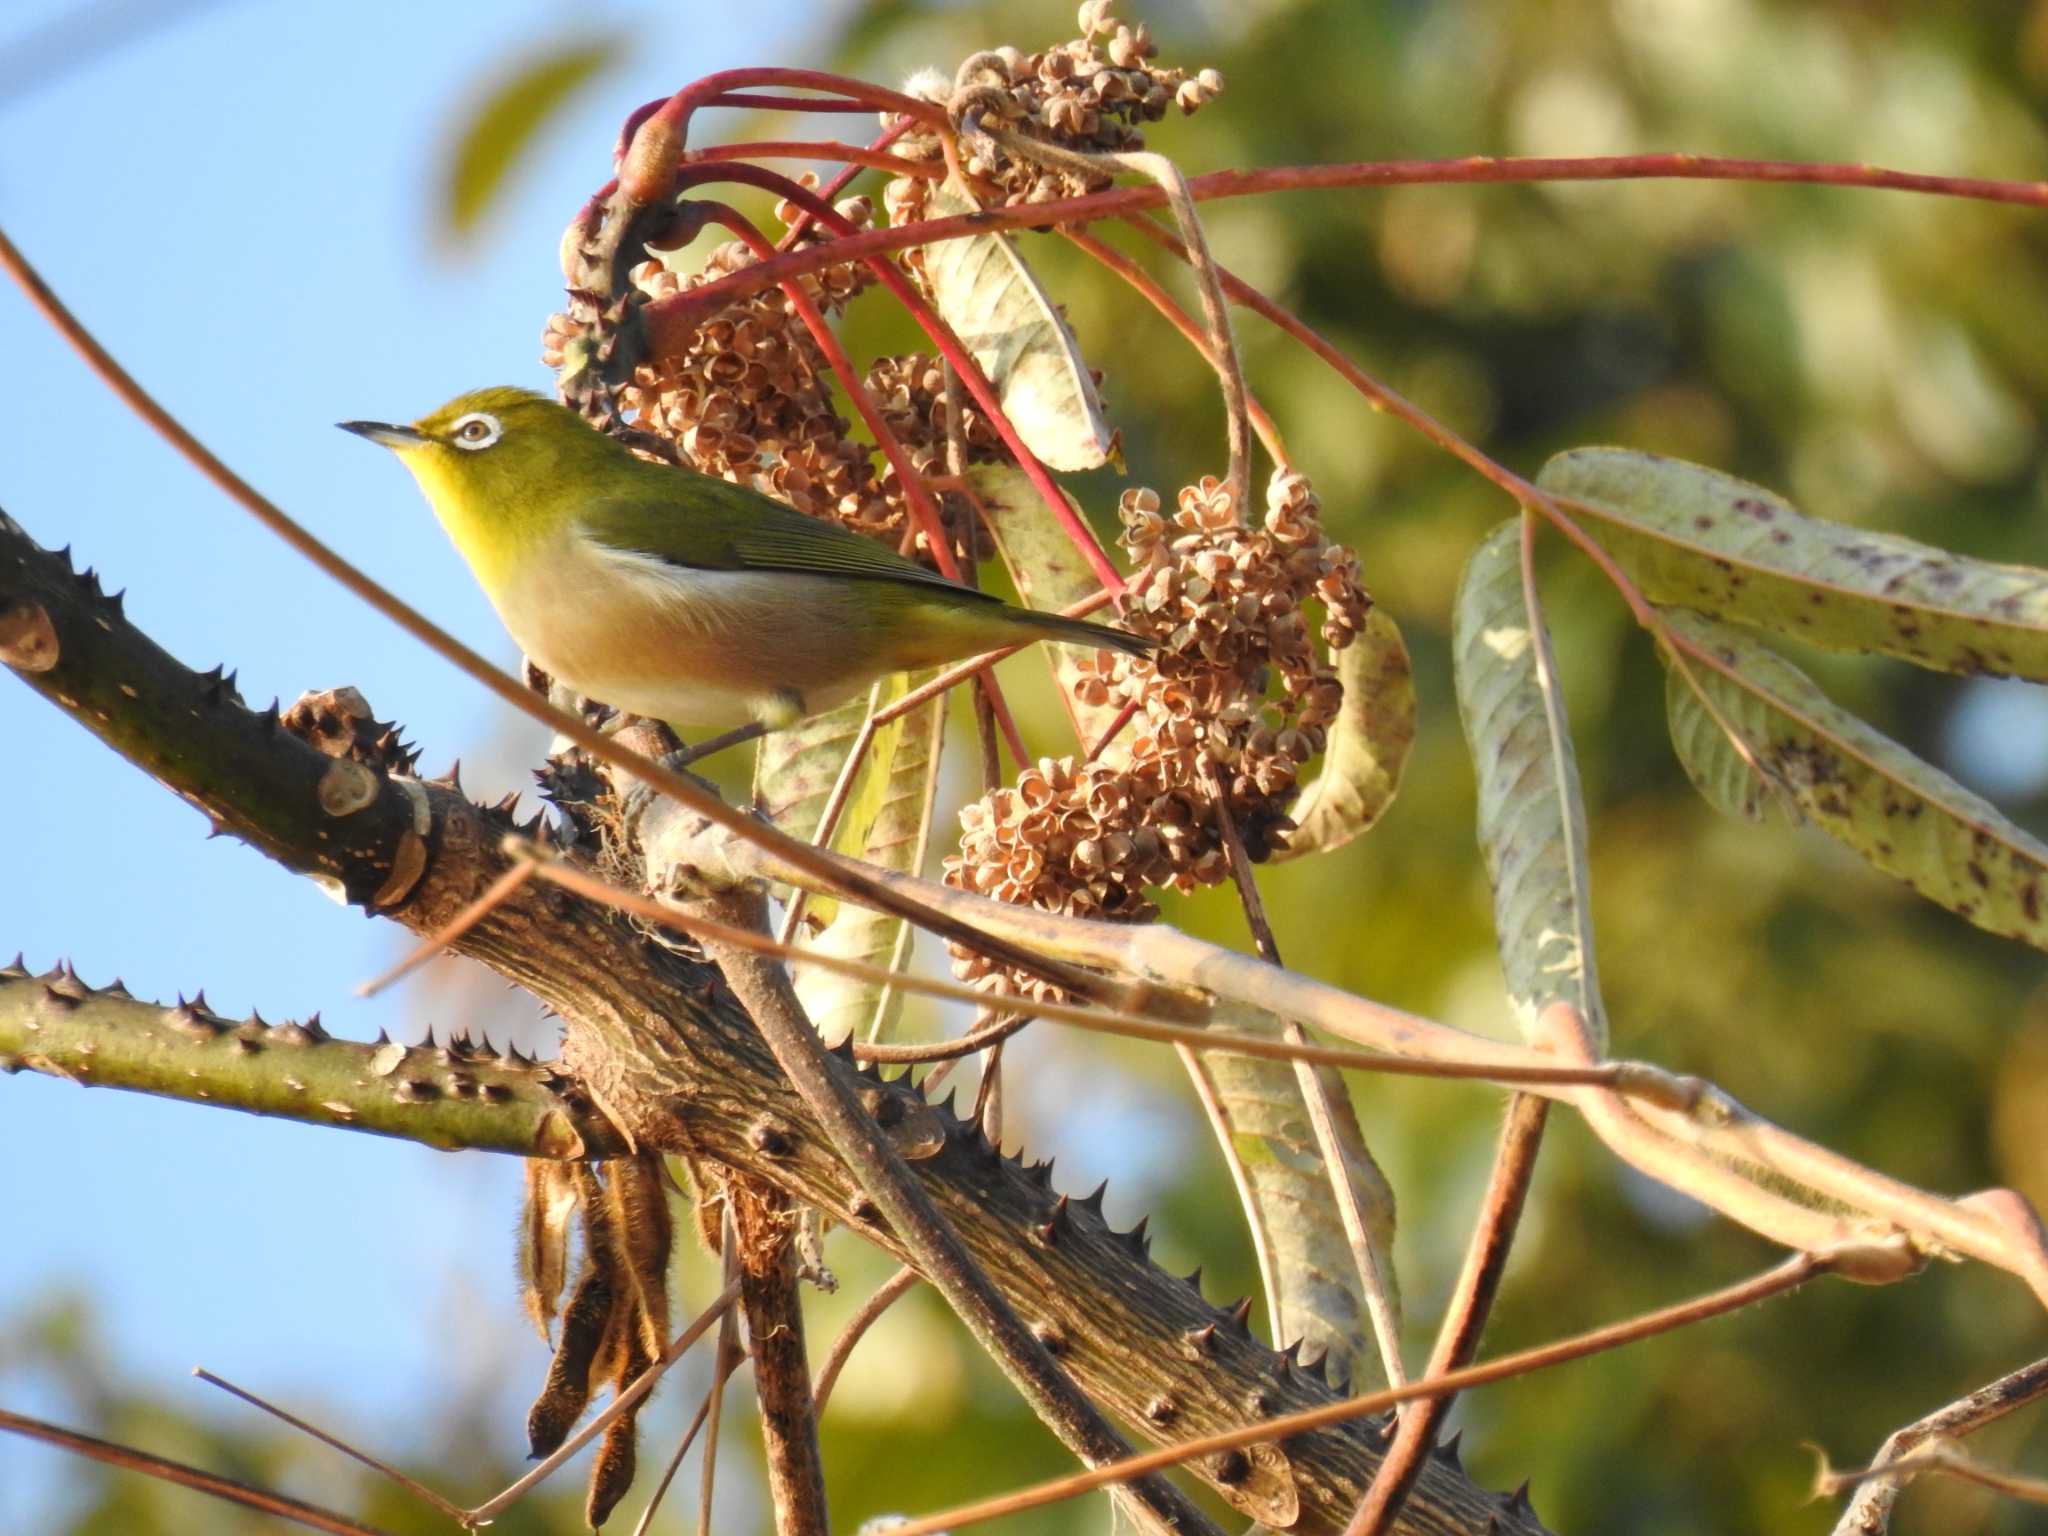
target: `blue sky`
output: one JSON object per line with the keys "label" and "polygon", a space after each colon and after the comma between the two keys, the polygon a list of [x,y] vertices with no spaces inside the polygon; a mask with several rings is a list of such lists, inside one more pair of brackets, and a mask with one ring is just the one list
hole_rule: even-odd
{"label": "blue sky", "polygon": [[[189,8],[148,29],[140,5],[98,6],[109,30],[136,34],[82,68],[0,97],[0,223],[129,368],[225,458],[344,553],[463,636],[509,663],[514,653],[396,464],[330,424],[351,417],[409,418],[462,389],[506,381],[544,387],[539,328],[559,296],[558,231],[609,170],[608,150],[624,109],[716,67],[800,58],[802,9],[696,7],[660,12],[542,4],[301,6],[246,0]],[[509,1253],[518,1164],[214,1113],[25,1076],[0,1081],[0,1120],[12,1152],[0,1262],[0,1325],[55,1287],[92,1296],[123,1368],[172,1393],[195,1362],[296,1401],[339,1404],[359,1430],[443,1390],[436,1341],[461,1316],[501,1318],[509,1370],[535,1384],[543,1356],[516,1316]],[[0,423],[0,504],[45,545],[69,544],[127,596],[134,620],[187,663],[237,665],[250,700],[349,682],[426,745],[431,770],[460,754],[473,791],[519,789],[542,741],[284,549],[119,408],[10,290],[0,293],[8,365]],[[139,997],[204,988],[221,1010],[297,1016],[319,1009],[337,1033],[418,1035],[428,1020],[485,1006],[496,1023],[528,1018],[501,988],[451,988],[446,977],[363,1002],[351,990],[397,952],[397,931],[344,912],[238,843],[205,841],[199,817],[19,686],[0,687],[0,798],[9,808],[0,896],[0,945],[41,967],[68,955],[95,984],[120,973]],[[607,23],[636,25],[648,41],[550,134],[471,255],[438,257],[428,240],[438,152],[482,80],[528,51]],[[46,1530],[67,1469],[54,1453],[0,1436],[0,1530]],[[11,41],[77,4],[0,7],[0,81]],[[6,1372],[0,1344],[0,1402],[64,1417],[66,1405]]]}
{"label": "blue sky", "polygon": [[[154,8],[128,0],[54,6],[17,0],[0,8],[0,224],[117,356],[227,461],[334,547],[456,633],[510,666],[517,655],[397,464],[331,424],[349,418],[405,419],[483,383],[549,384],[537,358],[541,324],[559,300],[558,233],[609,170],[609,150],[624,110],[716,68],[814,60],[799,27],[822,26],[817,6],[652,11],[536,3],[315,7],[249,0]],[[546,1357],[518,1315],[511,1252],[519,1166],[22,1076],[0,1079],[0,1123],[14,1152],[0,1240],[0,1404],[78,1424],[83,1408],[8,1362],[8,1323],[61,1291],[87,1297],[124,1378],[229,1422],[241,1411],[187,1378],[201,1364],[375,1446],[405,1445],[469,1379],[491,1382],[508,1453]],[[203,820],[24,688],[0,684],[0,799],[9,809],[0,883],[0,950],[42,968],[65,956],[95,985],[119,975],[139,998],[204,990],[221,1012],[322,1018],[352,1039],[479,1023],[494,1037],[540,1029],[531,1007],[464,962],[448,961],[372,1001],[353,990],[402,952],[403,934],[336,906],[239,843],[206,840]],[[0,418],[0,505],[41,541],[98,567],[141,627],[188,664],[236,666],[248,700],[350,683],[424,747],[428,772],[462,758],[465,786],[482,799],[527,787],[546,740],[291,554],[120,408],[9,288],[0,288],[8,369]],[[615,25],[646,41],[554,126],[469,254],[451,259],[431,241],[439,153],[485,81],[534,52]],[[1118,1199],[1140,1202],[1192,1121],[1144,1088],[1100,1080],[1151,1125],[1141,1156],[1096,1146],[1061,1161],[1082,1188],[1114,1169]],[[47,1449],[0,1436],[0,1531],[54,1529],[77,1467]],[[11,77],[9,44],[76,7],[125,40],[47,83]],[[654,1423],[688,1410],[665,1393]],[[1091,1095],[1061,1105],[1085,1119]]]}

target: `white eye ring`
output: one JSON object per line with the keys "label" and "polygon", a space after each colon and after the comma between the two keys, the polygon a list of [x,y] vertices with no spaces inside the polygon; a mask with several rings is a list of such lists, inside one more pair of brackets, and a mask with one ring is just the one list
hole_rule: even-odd
{"label": "white eye ring", "polygon": [[469,451],[480,451],[496,444],[502,435],[502,426],[497,418],[487,413],[473,412],[458,418],[450,427],[449,438],[457,448]]}

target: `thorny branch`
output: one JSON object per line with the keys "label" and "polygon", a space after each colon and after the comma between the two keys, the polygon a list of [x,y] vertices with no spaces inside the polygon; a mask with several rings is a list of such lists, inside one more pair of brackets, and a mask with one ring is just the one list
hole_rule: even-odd
{"label": "thorny branch", "polygon": [[[416,933],[435,933],[511,866],[500,845],[515,830],[507,813],[475,807],[450,785],[419,782],[368,752],[369,793],[324,809],[319,787],[336,761],[269,712],[252,711],[212,679],[190,672],[149,642],[114,607],[9,521],[0,521],[0,605],[33,604],[47,626],[49,646],[22,680],[238,837]],[[903,1258],[905,1246],[858,1186],[718,975],[602,907],[530,880],[459,940],[457,947],[554,1007],[566,1029],[561,1070],[593,1089],[642,1148],[709,1158],[760,1176]],[[970,1123],[834,1056],[829,1068],[884,1120],[941,1131],[910,1167],[983,1268],[1084,1392],[1122,1420],[1156,1433],[1202,1433],[1242,1424],[1248,1401],[1276,1413],[1329,1404],[1332,1388],[1252,1338],[1238,1310],[1221,1309],[1151,1264],[1141,1235],[1112,1233],[1101,1216],[1100,1193],[1082,1201],[1054,1194],[1049,1168],[998,1154]],[[1354,1425],[1290,1439],[1281,1460],[1250,1467],[1226,1457],[1196,1469],[1230,1503],[1258,1519],[1284,1513],[1299,1536],[1331,1536],[1378,1468],[1381,1430]],[[1448,1466],[1429,1466],[1404,1516],[1404,1531],[1530,1534],[1542,1529],[1524,1506],[1509,1508]]]}
{"label": "thorny branch", "polygon": [[463,1047],[408,1047],[391,1041],[369,1045],[329,1038],[316,1018],[300,1023],[225,1019],[208,1009],[202,996],[167,1007],[131,999],[118,982],[92,990],[67,968],[36,977],[17,967],[0,967],[0,1072],[37,1071],[78,1083],[190,1098],[260,1114],[393,1136],[448,1150],[488,1150],[542,1158],[606,1158],[626,1150],[616,1131],[570,1081],[548,1067]]}

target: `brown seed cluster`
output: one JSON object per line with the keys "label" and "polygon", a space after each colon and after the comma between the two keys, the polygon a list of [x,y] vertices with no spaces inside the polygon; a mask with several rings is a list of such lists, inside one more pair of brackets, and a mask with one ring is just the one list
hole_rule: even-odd
{"label": "brown seed cluster", "polygon": [[[851,437],[851,425],[835,408],[829,364],[783,291],[769,289],[734,302],[704,320],[682,354],[641,364],[619,398],[636,426],[675,443],[698,470],[762,490],[806,513],[835,519],[858,531],[894,539],[908,520],[903,495],[892,474],[878,468],[870,445]],[[645,261],[630,275],[647,302],[703,286],[753,264],[757,258],[746,245],[735,241],[715,248],[696,272],[679,273],[660,260]],[[845,263],[800,278],[807,295],[826,316],[840,310],[873,280],[860,263]],[[569,315],[551,316],[543,341],[543,361],[559,369],[568,345],[584,327]],[[873,203],[861,196],[841,201],[836,210],[858,230],[873,221]],[[785,228],[796,223],[802,210],[785,201],[774,212]],[[811,223],[796,242],[804,246],[830,236]]]}
{"label": "brown seed cluster", "polygon": [[[1067,149],[1092,154],[1133,151],[1144,147],[1142,123],[1161,119],[1172,105],[1191,114],[1223,89],[1222,76],[1211,68],[1192,74],[1152,63],[1156,48],[1145,25],[1129,26],[1109,13],[1113,0],[1088,0],[1079,7],[1079,38],[1033,54],[1008,46],[974,55],[963,64],[954,82],[918,91],[940,101],[969,103],[988,124]],[[971,134],[961,146],[962,167],[997,204],[1041,202],[1103,189],[1111,183],[1110,173],[1051,167],[1007,154],[988,140]],[[899,177],[886,188],[885,199],[892,225],[925,219],[932,183],[920,178]],[[942,149],[935,134],[906,135],[893,151],[911,158],[941,159]]]}
{"label": "brown seed cluster", "polygon": [[[948,883],[1000,899],[1088,917],[1139,920],[1155,915],[1145,888],[1167,885],[1184,892],[1229,877],[1217,813],[1218,781],[1249,855],[1260,860],[1283,841],[1300,766],[1322,750],[1342,700],[1342,684],[1312,639],[1303,604],[1313,600],[1324,609],[1321,638],[1332,651],[1352,642],[1371,607],[1352,552],[1325,537],[1315,492],[1303,475],[1284,471],[1270,483],[1262,526],[1247,527],[1228,489],[1210,477],[1182,491],[1170,519],[1153,491],[1133,490],[1122,497],[1123,542],[1136,563],[1126,625],[1162,642],[1147,658],[1101,652],[1082,666],[1074,691],[1085,704],[1135,708],[1128,731],[1094,763],[1046,759],[962,812],[962,850],[945,861]],[[999,971],[979,956],[956,952],[956,970],[978,984],[1040,996],[1043,985]]]}

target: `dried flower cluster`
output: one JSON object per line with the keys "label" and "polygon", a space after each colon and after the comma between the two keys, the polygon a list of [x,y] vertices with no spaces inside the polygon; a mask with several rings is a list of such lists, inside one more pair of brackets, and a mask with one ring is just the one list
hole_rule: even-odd
{"label": "dried flower cluster", "polygon": [[[892,474],[878,470],[871,446],[850,436],[851,424],[835,410],[829,365],[789,300],[779,289],[768,289],[732,303],[706,319],[682,354],[641,364],[619,399],[638,427],[675,443],[698,470],[761,489],[804,512],[837,520],[859,531],[894,539],[908,520],[902,493]],[[758,259],[744,243],[732,242],[716,247],[696,272],[678,273],[660,260],[647,260],[630,273],[636,289],[649,301],[703,286],[753,264]],[[800,278],[808,297],[827,315],[840,310],[873,280],[865,266],[846,262]],[[543,341],[543,361],[557,369],[583,325],[566,314],[551,316]],[[873,221],[872,202],[859,196],[839,202],[836,210],[858,229]],[[801,209],[785,201],[774,212],[785,228],[801,219]],[[830,237],[815,224],[806,225],[797,243],[804,246]]]}
{"label": "dried flower cluster", "polygon": [[[1306,477],[1290,472],[1273,477],[1262,527],[1247,528],[1227,489],[1210,477],[1182,491],[1170,520],[1153,491],[1131,490],[1122,498],[1123,539],[1139,569],[1132,583],[1127,626],[1160,639],[1160,649],[1143,659],[1102,652],[1081,666],[1074,690],[1084,704],[1136,707],[1130,731],[1095,763],[1046,759],[962,812],[962,851],[946,860],[947,882],[1000,899],[1085,916],[1139,921],[1155,913],[1144,889],[1167,885],[1183,891],[1228,878],[1215,806],[1219,778],[1227,791],[1229,813],[1253,859],[1264,858],[1292,825],[1285,816],[1302,764],[1321,751],[1342,700],[1342,686],[1310,635],[1304,604],[1313,599],[1324,608],[1321,638],[1332,651],[1352,642],[1371,608],[1352,552],[1323,534],[1319,504]],[[967,980],[1038,995],[1044,987],[997,970],[981,957],[956,951],[956,968]]]}
{"label": "dried flower cluster", "polygon": [[[1009,46],[976,54],[964,63],[953,83],[913,84],[913,91],[944,103],[963,89],[983,121],[1044,143],[1087,154],[1132,152],[1143,147],[1142,122],[1160,120],[1172,105],[1191,114],[1223,89],[1222,76],[1211,68],[1193,74],[1151,63],[1156,48],[1145,25],[1127,26],[1109,13],[1112,0],[1088,0],[1079,8],[1079,38],[1033,54]],[[1103,189],[1111,183],[1110,173],[1051,166],[1009,155],[986,139],[971,134],[962,144],[962,169],[979,183],[987,201],[1008,204],[1046,201]],[[901,176],[889,184],[884,197],[892,224],[914,223],[926,217],[932,182]],[[943,151],[936,135],[921,132],[901,139],[894,151],[909,158],[941,159]]]}

